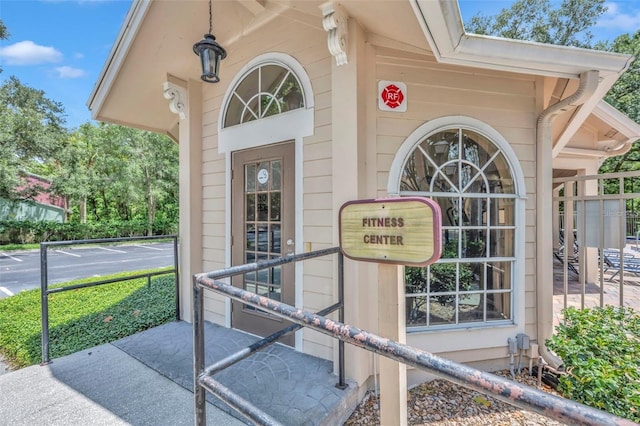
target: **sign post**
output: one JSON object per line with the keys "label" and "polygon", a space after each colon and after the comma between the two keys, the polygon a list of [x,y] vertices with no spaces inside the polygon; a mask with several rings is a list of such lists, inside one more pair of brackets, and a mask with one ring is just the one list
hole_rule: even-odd
{"label": "sign post", "polygon": [[[406,343],[404,268],[397,265],[425,266],[435,262],[441,255],[441,214],[439,205],[430,199],[419,197],[405,197],[389,199],[352,201],[346,203],[341,207],[339,216],[340,236],[340,246],[344,255],[351,259],[379,263],[378,272],[378,333],[382,336],[400,343]],[[406,365],[384,357],[380,357],[380,419],[382,425],[391,424],[402,426],[407,424],[407,388]]]}

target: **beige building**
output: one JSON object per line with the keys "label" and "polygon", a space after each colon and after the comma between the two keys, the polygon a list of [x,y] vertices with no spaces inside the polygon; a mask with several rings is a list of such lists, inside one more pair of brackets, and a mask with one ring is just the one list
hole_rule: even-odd
{"label": "beige building", "polygon": [[[544,340],[552,334],[552,177],[570,174],[595,174],[604,158],[625,153],[640,135],[640,127],[601,100],[628,66],[631,56],[466,34],[456,1],[413,0],[320,2],[316,1],[233,0],[213,2],[213,32],[226,51],[217,85],[204,82],[193,46],[209,28],[209,9],[206,1],[134,1],[88,103],[95,119],[171,135],[180,147],[180,232],[182,319],[191,321],[191,275],[249,262],[339,245],[338,213],[345,201],[422,195],[437,201],[442,212],[442,260],[424,270],[349,260],[345,261],[346,323],[461,362],[492,369],[507,367],[507,340],[524,332],[552,366],[555,358],[544,347]],[[332,256],[246,277],[236,284],[312,312],[336,301],[336,260]],[[207,293],[206,319],[261,335],[282,325],[272,318]],[[337,342],[316,332],[302,329],[288,343],[303,352],[335,361]],[[370,353],[347,348],[347,376],[366,388],[378,367]],[[422,380],[413,371],[408,381]]]}

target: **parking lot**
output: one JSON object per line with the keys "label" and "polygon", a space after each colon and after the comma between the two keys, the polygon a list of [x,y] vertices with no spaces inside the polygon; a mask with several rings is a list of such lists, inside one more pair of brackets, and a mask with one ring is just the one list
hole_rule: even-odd
{"label": "parking lot", "polygon": [[[173,242],[149,242],[141,241],[137,243],[131,243],[116,245],[94,245],[50,247],[47,254],[48,272],[48,283],[53,284],[88,277],[97,277],[122,272],[174,266],[174,249]],[[0,252],[0,298],[8,297],[21,291],[34,288],[39,288],[41,284],[40,250],[30,250],[15,252]]]}

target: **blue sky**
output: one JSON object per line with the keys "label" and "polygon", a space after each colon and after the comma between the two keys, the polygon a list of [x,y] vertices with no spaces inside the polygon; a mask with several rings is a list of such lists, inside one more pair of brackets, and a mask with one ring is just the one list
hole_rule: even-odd
{"label": "blue sky", "polygon": [[[9,39],[0,42],[0,67],[4,69],[0,76],[0,82],[14,75],[24,84],[43,91],[49,99],[62,103],[66,111],[68,127],[75,128],[91,119],[86,102],[109,53],[131,4],[131,0],[0,0],[0,17],[10,33]],[[608,3],[609,10],[599,23],[594,32],[600,40],[611,40],[622,33],[632,33],[640,28],[640,0],[621,0]],[[464,21],[479,12],[490,15],[512,4],[510,0],[459,0]]]}

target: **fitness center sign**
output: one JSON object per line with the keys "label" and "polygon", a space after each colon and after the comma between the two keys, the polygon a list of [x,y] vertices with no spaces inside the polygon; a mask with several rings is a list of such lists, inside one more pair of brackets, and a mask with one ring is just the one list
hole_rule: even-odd
{"label": "fitness center sign", "polygon": [[363,200],[347,202],[341,207],[339,215],[340,246],[344,255],[355,260],[392,263],[413,266],[425,266],[437,261],[441,253],[441,213],[438,204],[428,198],[418,197],[397,198],[376,200]]}

